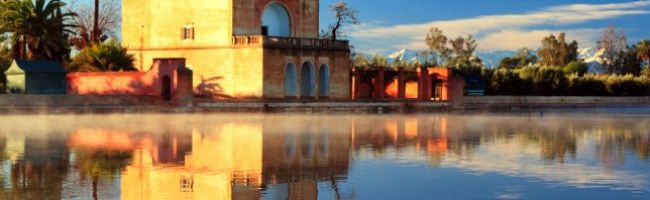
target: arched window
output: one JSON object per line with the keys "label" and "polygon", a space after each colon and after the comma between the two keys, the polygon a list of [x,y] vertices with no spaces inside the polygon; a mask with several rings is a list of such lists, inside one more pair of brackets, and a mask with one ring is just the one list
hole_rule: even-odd
{"label": "arched window", "polygon": [[296,66],[292,63],[288,63],[285,68],[284,81],[284,91],[285,97],[297,97],[297,75]]}
{"label": "arched window", "polygon": [[326,65],[321,65],[319,69],[319,97],[329,97],[330,83],[330,71],[328,66]]}
{"label": "arched window", "polygon": [[301,80],[300,84],[301,92],[301,97],[306,98],[315,96],[315,78],[314,66],[311,62],[307,61],[302,65],[301,70]]}
{"label": "arched window", "polygon": [[274,36],[291,37],[290,18],[288,12],[285,7],[278,3],[272,3],[266,7],[262,15],[261,23],[262,25],[262,35]]}

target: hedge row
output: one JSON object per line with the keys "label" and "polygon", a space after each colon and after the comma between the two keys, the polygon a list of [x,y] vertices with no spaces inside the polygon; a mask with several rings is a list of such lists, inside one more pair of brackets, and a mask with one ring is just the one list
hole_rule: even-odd
{"label": "hedge row", "polygon": [[644,76],[622,75],[602,75],[586,74],[581,76],[578,73],[566,74],[564,69],[549,67],[543,67],[529,66],[514,70],[501,69],[490,71],[483,71],[482,76],[486,83],[486,93],[489,95],[521,95],[544,96],[650,96],[650,79]]}

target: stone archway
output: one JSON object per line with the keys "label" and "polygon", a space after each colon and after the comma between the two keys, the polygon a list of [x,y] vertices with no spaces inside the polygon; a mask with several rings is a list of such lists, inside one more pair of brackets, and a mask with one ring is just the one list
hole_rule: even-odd
{"label": "stone archway", "polygon": [[272,3],[266,7],[263,12],[261,20],[262,30],[262,35],[274,36],[289,37],[291,36],[291,26],[290,17],[288,12],[286,8],[282,5],[278,3]]}
{"label": "stone archway", "polygon": [[301,92],[301,98],[313,98],[315,95],[315,81],[314,76],[315,78],[314,65],[310,62],[308,61],[304,63],[303,64],[301,68],[301,80],[300,84]]}
{"label": "stone archway", "polygon": [[324,64],[320,66],[319,71],[319,86],[318,84],[319,90],[319,97],[321,98],[325,98],[329,97],[330,85],[330,73],[329,66]]}
{"label": "stone archway", "polygon": [[285,98],[294,98],[298,96],[297,89],[297,75],[296,66],[292,63],[288,63],[285,68],[284,79],[284,92]]}

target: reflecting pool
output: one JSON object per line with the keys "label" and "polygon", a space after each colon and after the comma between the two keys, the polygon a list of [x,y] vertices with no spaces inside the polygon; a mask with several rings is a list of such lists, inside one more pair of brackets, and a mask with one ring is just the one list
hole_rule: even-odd
{"label": "reflecting pool", "polygon": [[249,115],[242,114],[226,115],[133,115],[38,116],[34,115],[0,116],[0,199],[301,199],[650,199],[650,117],[636,115],[612,115],[572,116],[531,114],[527,115],[387,115],[383,116]]}

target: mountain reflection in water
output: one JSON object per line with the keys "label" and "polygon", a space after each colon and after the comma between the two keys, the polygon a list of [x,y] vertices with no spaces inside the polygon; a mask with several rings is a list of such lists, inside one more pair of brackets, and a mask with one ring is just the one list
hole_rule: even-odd
{"label": "mountain reflection in water", "polygon": [[[433,195],[442,198],[512,198],[541,199],[556,198],[560,195],[589,198],[588,192],[610,198],[642,198],[650,193],[650,120],[639,117],[561,117],[497,116],[299,116],[277,115],[110,115],[88,116],[19,116],[0,116],[0,177],[1,199],[264,199],[393,199],[397,198],[428,199]],[[503,180],[491,188],[464,178],[439,175],[448,173],[492,181]],[[447,189],[474,191],[463,196],[453,196]],[[515,187],[507,180],[524,183]],[[444,184],[448,188],[431,186]]]}

